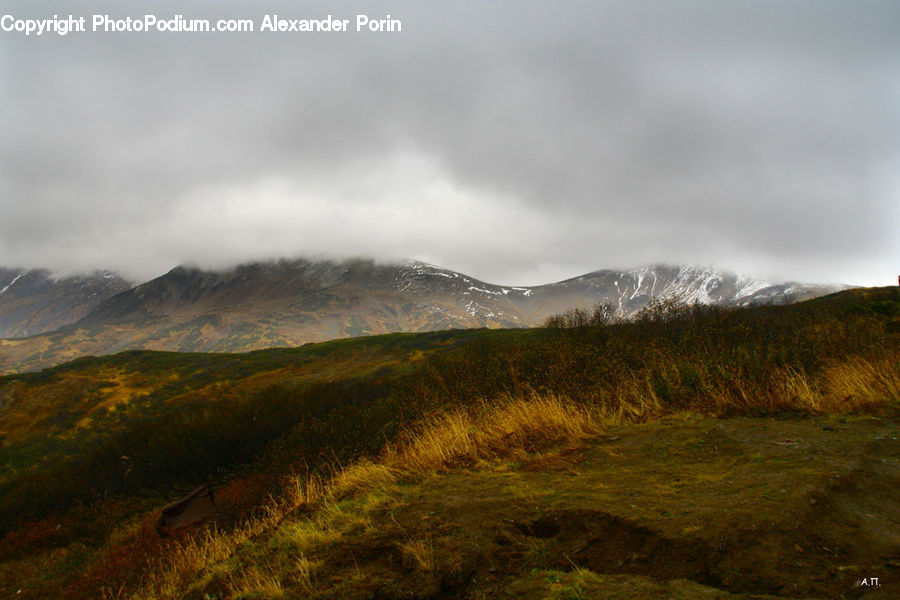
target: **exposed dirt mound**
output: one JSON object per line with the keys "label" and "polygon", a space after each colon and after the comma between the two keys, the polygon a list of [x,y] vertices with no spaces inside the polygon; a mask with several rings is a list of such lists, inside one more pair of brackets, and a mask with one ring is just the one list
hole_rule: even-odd
{"label": "exposed dirt mound", "polygon": [[570,570],[573,565],[602,573],[623,573],[645,575],[665,579],[683,578],[717,586],[721,582],[710,573],[710,562],[714,552],[703,539],[669,538],[654,530],[605,512],[585,510],[566,510],[556,512],[523,525],[517,525],[517,529],[527,536],[553,540],[553,552],[558,558],[549,564],[557,570]]}

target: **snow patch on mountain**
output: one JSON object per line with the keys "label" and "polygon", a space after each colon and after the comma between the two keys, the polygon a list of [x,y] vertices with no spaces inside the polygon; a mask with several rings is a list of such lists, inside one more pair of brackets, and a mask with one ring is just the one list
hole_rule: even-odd
{"label": "snow patch on mountain", "polygon": [[1,291],[0,289],[0,296],[4,293],[9,289],[22,277],[23,273],[19,273],[11,280],[9,284],[5,286]]}

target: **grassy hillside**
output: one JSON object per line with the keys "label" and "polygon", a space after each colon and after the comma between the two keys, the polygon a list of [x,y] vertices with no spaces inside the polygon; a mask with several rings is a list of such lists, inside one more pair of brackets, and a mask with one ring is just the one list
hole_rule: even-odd
{"label": "grassy hillside", "polygon": [[[477,467],[471,486],[491,485],[492,474],[510,460],[542,473],[541,456],[565,455],[565,443],[579,456],[599,447],[603,428],[669,418],[757,416],[867,415],[883,420],[854,429],[851,436],[896,436],[900,381],[900,297],[896,288],[847,291],[800,304],[735,310],[655,306],[634,323],[566,330],[483,330],[377,336],[238,355],[137,352],[79,360],[40,373],[0,377],[0,597],[95,597],[107,588],[109,597],[179,597],[190,588],[216,598],[264,591],[268,582],[291,597],[329,593],[329,581],[341,573],[326,569],[309,590],[301,575],[340,547],[312,552],[275,548],[269,569],[240,567],[248,538],[281,539],[276,524],[289,517],[325,536],[335,501],[346,502],[347,522],[370,519],[381,544],[390,545],[406,576],[381,568],[380,590],[397,580],[395,597],[404,597],[403,579],[428,560],[428,539],[416,531],[405,539],[382,519],[389,513],[402,524],[411,515],[381,510],[396,500],[394,488],[426,490],[421,481],[453,466]],[[629,587],[614,577],[597,584],[598,573],[659,577],[662,573],[609,567],[608,563],[560,563],[557,559],[516,563],[505,586],[535,586],[535,594],[602,585]],[[163,540],[152,530],[158,508],[201,481],[216,488],[218,534],[208,538],[203,527]],[[474,419],[463,430],[484,432],[477,450],[423,462],[410,449],[429,445],[417,422],[454,417]],[[748,577],[718,572],[702,576],[698,572],[674,573],[695,582],[679,584],[688,598],[694,585],[730,590],[781,593],[781,589],[727,583]],[[492,436],[477,415],[517,404],[526,407],[515,427]],[[458,560],[478,565],[452,572],[475,577],[493,550],[475,537]],[[759,462],[763,471],[776,465],[767,445],[748,433],[742,460]],[[486,589],[444,579],[441,570],[435,590],[449,586],[451,597],[492,597]],[[550,402],[579,425],[570,430],[542,420],[541,402]],[[816,487],[822,472],[814,469],[790,484]],[[338,465],[358,465],[342,473],[344,483],[327,483]],[[645,468],[640,454],[626,456],[631,474]],[[469,516],[487,527],[498,516],[488,511]],[[649,526],[632,515],[613,513],[641,531]],[[362,493],[347,482],[347,472],[361,474]],[[809,585],[803,593],[829,595],[834,588]],[[663,585],[656,579],[638,580],[641,586]],[[372,487],[372,472],[388,474]],[[532,497],[539,508],[553,498]],[[587,510],[574,502],[564,510]],[[357,543],[339,536],[334,544]],[[818,422],[806,432],[823,431]],[[449,420],[439,430],[454,430]],[[366,457],[376,466],[356,462]]]}
{"label": "grassy hillside", "polygon": [[[155,567],[150,578],[130,597],[349,598],[704,598],[845,597],[890,598],[900,538],[898,483],[900,479],[898,424],[870,418],[801,419],[713,418],[681,414],[640,425],[607,424],[552,399],[508,403],[475,417],[458,413],[427,426],[410,444],[386,453],[375,463],[361,463],[341,472],[326,485],[287,486],[283,500],[244,528],[186,544]],[[855,583],[880,572],[885,589],[861,590]]]}

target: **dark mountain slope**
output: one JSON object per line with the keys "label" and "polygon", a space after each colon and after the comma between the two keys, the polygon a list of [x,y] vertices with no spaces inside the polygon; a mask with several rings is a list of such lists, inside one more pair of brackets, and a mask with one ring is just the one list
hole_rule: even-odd
{"label": "dark mountain slope", "polygon": [[46,270],[9,269],[0,267],[0,338],[11,338],[28,336],[54,330],[78,321],[104,300],[131,287],[130,283],[115,273],[102,271],[85,274],[55,276]]}

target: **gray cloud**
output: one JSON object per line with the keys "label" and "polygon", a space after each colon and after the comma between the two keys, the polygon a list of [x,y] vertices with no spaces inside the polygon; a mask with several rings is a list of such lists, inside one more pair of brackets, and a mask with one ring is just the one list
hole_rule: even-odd
{"label": "gray cloud", "polygon": [[509,2],[488,3],[212,3],[57,5],[9,1],[2,10],[18,17],[105,12],[122,16],[183,14],[186,18],[259,18],[273,11],[290,18],[390,14],[404,21],[400,34],[87,34],[33,38],[0,32],[0,264],[70,268],[113,267],[146,278],[185,260],[215,266],[252,258],[319,253],[418,257],[501,283],[536,283],[598,268],[661,261],[710,263],[783,278],[888,284],[896,273],[900,195],[900,8],[893,2],[616,2]]}

